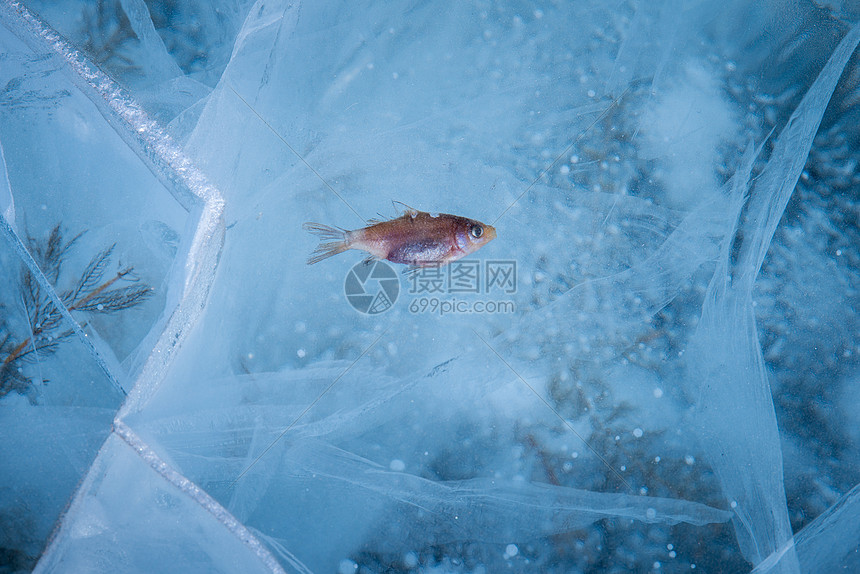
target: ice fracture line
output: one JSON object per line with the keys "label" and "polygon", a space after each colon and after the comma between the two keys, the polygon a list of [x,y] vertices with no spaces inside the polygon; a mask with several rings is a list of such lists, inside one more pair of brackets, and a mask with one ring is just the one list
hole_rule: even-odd
{"label": "ice fracture line", "polygon": [[603,118],[614,108],[630,89],[629,85],[618,97],[590,124],[581,132],[579,136],[564,149],[554,160],[549,166],[545,168],[525,190],[490,224],[495,225],[505,214],[525,196],[563,157],[565,157],[576,144]]}
{"label": "ice fracture line", "polygon": [[594,453],[603,464],[612,471],[631,492],[635,492],[633,488],[618,471],[607,462],[605,458],[580,435],[567,420],[563,418],[557,410],[532,386],[508,363],[478,332],[472,329],[476,336],[490,349],[527,388],[538,397],[573,434],[582,441],[589,450]]}
{"label": "ice fracture line", "polygon": [[274,447],[276,443],[304,417],[310,410],[316,404],[335,386],[340,379],[348,373],[363,356],[367,354],[386,333],[390,327],[387,327],[349,366],[334,379],[330,385],[326,388],[287,426],[253,461],[229,484],[231,488],[270,450]]}
{"label": "ice fracture line", "polygon": [[227,85],[230,89],[257,118],[282,142],[307,168],[311,170],[322,183],[333,193],[363,222],[366,220],[316,171],[290,144],[285,138],[278,133],[230,84]]}

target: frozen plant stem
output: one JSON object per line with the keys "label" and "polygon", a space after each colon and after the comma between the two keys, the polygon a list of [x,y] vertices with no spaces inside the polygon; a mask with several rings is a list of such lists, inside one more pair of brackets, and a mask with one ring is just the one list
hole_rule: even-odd
{"label": "frozen plant stem", "polygon": [[[114,277],[103,284],[96,289],[79,302],[69,307],[69,311],[73,311],[81,309],[94,298],[112,285],[118,280],[130,273],[132,269],[129,268],[117,273]],[[38,326],[33,329],[33,336],[27,338],[14,348],[12,352],[2,361],[4,365],[9,363],[20,357],[23,350],[30,344],[31,340],[43,332],[42,327]]]}
{"label": "frozen plant stem", "polygon": [[[36,355],[40,352],[50,353],[56,350],[58,343],[75,332],[70,329],[55,335],[51,334],[60,324],[63,315],[55,304],[53,299],[45,294],[29,269],[24,269],[21,278],[22,301],[30,329],[30,335],[14,346],[10,345],[11,334],[7,332],[3,338],[0,352],[11,346],[0,363],[0,397],[14,389],[23,392],[32,387],[32,381],[21,373],[21,368],[13,369],[13,363],[27,358],[31,353]],[[111,245],[93,258],[83,271],[74,288],[59,294],[59,298],[68,311],[97,312],[105,313],[118,311],[138,305],[152,295],[152,289],[133,277],[133,267],[122,268],[112,277],[103,281],[115,245]],[[29,238],[29,249],[45,274],[54,285],[58,284],[64,256],[82,234],[76,236],[68,242],[63,242],[61,229],[59,224],[53,228],[48,239],[42,242]],[[121,279],[131,280],[131,285],[120,287],[114,285]]]}

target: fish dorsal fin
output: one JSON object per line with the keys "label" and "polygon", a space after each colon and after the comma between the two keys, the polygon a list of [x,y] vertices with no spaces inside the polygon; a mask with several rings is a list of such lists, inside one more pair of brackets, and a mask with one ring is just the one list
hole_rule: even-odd
{"label": "fish dorsal fin", "polygon": [[391,200],[396,210],[401,211],[400,216],[408,215],[413,218],[417,216],[419,212],[418,210],[413,208],[402,202],[395,200]]}

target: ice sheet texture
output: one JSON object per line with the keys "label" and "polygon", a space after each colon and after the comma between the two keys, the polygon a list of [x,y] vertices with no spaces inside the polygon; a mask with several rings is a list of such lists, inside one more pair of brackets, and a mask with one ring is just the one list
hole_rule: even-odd
{"label": "ice sheet texture", "polygon": [[[113,435],[105,444],[100,455],[68,516],[75,526],[61,530],[55,545],[56,550],[40,563],[39,570],[47,572],[120,570],[131,572],[271,572],[253,553],[194,501],[168,483],[120,439]],[[144,543],[139,535],[143,531],[149,531]]]}
{"label": "ice sheet texture", "polygon": [[[752,303],[753,285],[776,228],[805,163],[801,158],[807,154],[836,84],[860,39],[859,24],[845,37],[776,140],[768,163],[755,183],[738,234],[739,247],[733,265],[730,261],[734,233],[727,234],[717,269],[707,292],[702,317],[687,357],[691,393],[695,398],[699,432],[710,449],[713,467],[736,512],[735,524],[741,548],[748,560],[756,564],[789,543],[792,535],[784,498],[782,462],[778,428],[767,376],[756,332]],[[780,560],[779,571],[798,572],[800,567],[792,558],[793,550],[789,549],[788,556]],[[744,197],[743,182],[735,181],[734,197]],[[750,437],[754,437],[756,448],[751,448]]]}
{"label": "ice sheet texture", "polygon": [[[5,203],[0,228],[0,393],[4,428],[2,522],[3,567],[31,569],[113,426],[111,422],[130,391],[130,405],[139,394],[138,378],[150,379],[154,369],[150,354],[166,358],[179,339],[177,325],[202,299],[196,278],[217,253],[219,234],[213,234],[213,195],[202,177],[166,141],[159,128],[119,88],[22,7],[13,3],[2,5],[3,81],[5,85],[0,130],[3,146],[2,194]],[[211,241],[215,249],[200,249]]]}
{"label": "ice sheet texture", "polygon": [[0,196],[3,207],[0,222],[0,396],[4,440],[0,476],[2,484],[0,541],[9,564],[31,568],[111,428],[112,420],[151,349],[152,333],[159,333],[179,293],[171,284],[170,271],[185,243],[190,215],[102,116],[96,104],[82,91],[62,58],[42,48],[35,49],[11,31],[16,20],[4,18],[0,30],[3,58],[0,81],[4,87],[0,118]]}
{"label": "ice sheet texture", "polygon": [[[856,75],[844,74],[857,42],[850,10],[740,2],[679,7],[673,2],[528,6],[520,3],[228,2],[171,9],[172,4],[125,0],[114,3],[32,3],[31,7],[122,84],[150,116],[113,106],[111,82],[81,92],[107,120],[102,153],[142,158],[139,168],[165,189],[186,181],[176,203],[192,213],[185,227],[142,214],[153,196],[129,185],[129,214],[110,201],[103,210],[77,212],[61,192],[46,205],[77,220],[132,221],[157,244],[177,233],[163,318],[149,325],[134,320],[111,331],[125,346],[128,396],[112,426],[95,416],[84,441],[90,453],[74,471],[86,476],[37,568],[61,572],[69,563],[98,570],[305,571],[570,571],[603,569],[813,571],[850,563],[858,464],[856,403],[857,252],[857,129],[849,108],[858,88]],[[352,252],[308,268],[304,262],[315,241],[300,230],[305,220],[356,228],[367,218],[392,215],[391,199],[428,211],[463,214],[496,225],[500,237],[477,254],[479,262],[516,262],[516,288],[482,293],[418,291],[415,281],[403,276],[399,301],[377,317],[357,314],[343,296],[344,276],[362,256]],[[17,237],[40,209],[38,180],[21,176],[27,141],[2,138],[10,182],[0,201]],[[215,190],[186,191],[194,175],[175,147],[140,118],[157,118],[224,195],[224,219],[199,206],[221,205]],[[15,105],[33,100],[12,81],[0,129],[39,126]],[[54,118],[78,92],[37,72]],[[111,173],[96,172],[89,183],[70,170],[70,188],[104,201]],[[510,313],[439,312],[454,300],[510,303]],[[45,412],[64,429],[92,411]],[[27,553],[37,553],[57,515],[46,518]],[[180,556],[160,551],[172,539],[194,551]],[[32,447],[52,457],[48,432]],[[792,314],[796,291],[804,293],[805,313]],[[31,163],[59,174],[44,155]],[[15,277],[4,290],[14,302]],[[9,476],[31,472],[21,463]]]}

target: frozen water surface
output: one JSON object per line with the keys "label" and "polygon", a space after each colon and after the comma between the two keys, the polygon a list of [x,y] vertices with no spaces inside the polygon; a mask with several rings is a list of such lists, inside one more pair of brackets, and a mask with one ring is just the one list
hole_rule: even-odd
{"label": "frozen water surface", "polygon": [[[4,571],[409,572],[745,571],[820,572],[857,568],[858,403],[858,249],[857,12],[850,4],[702,3],[427,3],[70,1],[61,2],[3,3],[0,30],[0,306],[0,426],[0,558]],[[306,220],[358,229],[368,218],[394,216],[392,199],[429,212],[462,214],[496,226],[498,238],[476,254],[478,285],[401,274],[398,298],[381,314],[359,314],[344,295],[344,278],[363,255],[352,251],[312,266],[304,264],[316,241],[301,229]]]}

